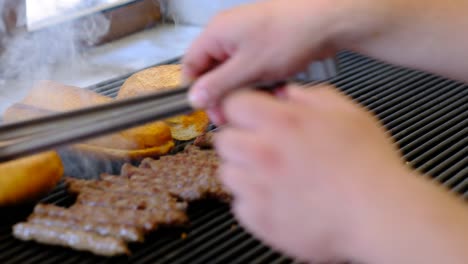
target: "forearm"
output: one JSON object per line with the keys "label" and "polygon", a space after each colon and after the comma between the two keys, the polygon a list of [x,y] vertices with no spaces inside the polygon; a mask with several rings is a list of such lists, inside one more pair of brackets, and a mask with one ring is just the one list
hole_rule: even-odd
{"label": "forearm", "polygon": [[[464,203],[438,186],[435,186],[419,176],[413,175],[408,175],[408,181],[402,182],[400,186],[389,186],[390,189],[399,188],[395,193],[400,193],[387,203],[386,211],[378,216],[376,221],[370,221],[376,224],[368,226],[361,233],[363,239],[354,245],[357,253],[356,258],[364,263],[429,263],[465,263],[468,258],[468,251],[466,247],[468,240],[468,209]],[[385,191],[381,194],[386,196]]]}
{"label": "forearm", "polygon": [[[353,1],[351,12],[347,11],[343,16],[342,34],[336,34],[337,44],[339,48],[349,49],[393,63],[428,71],[464,81],[468,81],[468,16],[466,12],[468,8],[468,2],[463,0],[394,0],[372,1],[362,0],[364,1]],[[362,3],[360,7],[357,3]]]}

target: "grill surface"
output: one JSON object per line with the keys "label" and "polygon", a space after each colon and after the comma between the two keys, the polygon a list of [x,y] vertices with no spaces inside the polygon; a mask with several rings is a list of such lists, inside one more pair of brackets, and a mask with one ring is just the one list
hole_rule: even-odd
{"label": "grill surface", "polygon": [[[413,167],[430,175],[464,197],[468,198],[468,132],[468,87],[461,83],[421,72],[393,66],[350,52],[343,52],[338,55],[341,73],[330,82],[373,111],[383,122],[402,150],[406,159]],[[16,209],[0,209],[0,263],[186,263],[292,263],[292,260],[271,250],[254,239],[237,225],[227,206],[211,202],[202,202],[190,206],[189,212],[191,226],[187,229],[167,229],[158,231],[151,235],[143,245],[135,245],[132,249],[134,255],[128,257],[108,259],[57,247],[53,247],[15,240],[11,235],[11,224],[21,220],[30,213],[31,207]],[[90,88],[105,95],[114,96],[127,76],[101,83]],[[72,202],[61,183],[43,202],[66,205]],[[180,237],[184,231],[187,235],[186,240]]]}

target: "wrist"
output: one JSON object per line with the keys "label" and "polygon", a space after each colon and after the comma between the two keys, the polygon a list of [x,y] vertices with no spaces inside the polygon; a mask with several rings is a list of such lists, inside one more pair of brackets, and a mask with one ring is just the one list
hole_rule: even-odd
{"label": "wrist", "polygon": [[364,46],[368,43],[383,36],[391,35],[391,31],[395,30],[402,23],[401,18],[402,18],[400,5],[394,0],[375,1],[371,0],[360,0],[356,1],[350,0],[344,0],[339,8],[335,5],[334,25],[331,36],[331,44],[338,49],[360,50],[359,46]]}

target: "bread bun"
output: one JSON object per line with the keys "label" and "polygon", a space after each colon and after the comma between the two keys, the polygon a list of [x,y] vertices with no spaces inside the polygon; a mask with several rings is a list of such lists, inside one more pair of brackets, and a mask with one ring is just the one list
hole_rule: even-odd
{"label": "bread bun", "polygon": [[[4,114],[4,121],[11,122],[34,118],[60,112],[75,110],[80,108],[112,102],[112,98],[100,95],[92,91],[49,81],[43,81],[34,87],[22,101],[9,107]],[[149,155],[162,155],[169,151],[168,147],[174,145],[172,138],[170,127],[165,122],[159,121],[125,130],[84,141],[70,149],[77,151],[81,148],[87,149],[85,152],[96,151],[103,155],[111,154],[120,158],[129,158],[141,156],[142,151],[146,151]]]}
{"label": "bread bun", "polygon": [[41,198],[53,189],[62,177],[64,169],[60,158],[57,153],[53,151],[49,151],[2,163],[0,163],[0,207],[17,205],[35,201]]}
{"label": "bread bun", "polygon": [[85,144],[75,144],[69,148],[76,153],[85,155],[92,156],[98,159],[108,159],[127,162],[140,160],[144,158],[151,157],[158,157],[166,154],[173,148],[175,144],[173,140],[169,140],[171,141],[167,141],[162,145],[157,146],[148,148],[132,150],[127,150],[112,148],[106,148],[93,145]]}
{"label": "bread bun", "polygon": [[21,102],[22,104],[56,112],[63,112],[112,102],[112,98],[104,96],[90,90],[66,85],[51,81],[41,81],[32,88]]}
{"label": "bread bun", "polygon": [[178,116],[171,118],[165,120],[169,126],[171,130],[172,137],[178,140],[183,140],[181,141],[189,140],[193,139],[205,133],[209,125],[209,119],[207,115],[204,111],[199,110],[187,115]]}
{"label": "bread bun", "polygon": [[[162,65],[146,69],[130,76],[123,84],[117,96],[117,99],[121,99],[156,91],[161,90],[177,88],[181,85],[181,64],[171,64],[169,65]],[[208,115],[203,111],[196,111],[188,115],[182,115],[171,118],[165,120],[170,127],[173,138],[179,140],[190,140],[205,133],[209,123]]]}
{"label": "bread bun", "polygon": [[130,76],[124,83],[118,93],[117,99],[122,98],[126,98],[142,94],[159,90],[175,88],[181,84],[181,65],[177,64],[170,64],[166,65],[163,65],[150,68],[140,71]]}
{"label": "bread bun", "polygon": [[[89,145],[97,147],[93,148],[97,151],[101,148],[106,149],[110,148],[115,149],[131,151],[139,150],[147,148],[155,148],[160,146],[165,150],[168,141],[172,141],[171,131],[167,124],[163,122],[155,122],[150,124],[133,128],[115,133],[94,138],[81,142],[80,146]],[[4,113],[3,120],[6,122],[15,122],[32,119],[49,115],[57,112],[22,104],[17,103],[7,108]]]}

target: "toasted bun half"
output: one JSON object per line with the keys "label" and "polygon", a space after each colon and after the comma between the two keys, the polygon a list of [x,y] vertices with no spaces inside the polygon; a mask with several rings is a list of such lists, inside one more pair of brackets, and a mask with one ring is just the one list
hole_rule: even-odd
{"label": "toasted bun half", "polygon": [[[172,64],[153,67],[139,72],[129,77],[122,86],[117,96],[117,99],[126,98],[160,90],[172,89],[181,86],[181,64]],[[208,127],[209,123],[208,115],[203,111],[195,111],[193,114],[178,116],[165,120],[170,127],[173,138],[179,140],[191,140],[203,134]]]}
{"label": "toasted bun half", "polygon": [[40,81],[30,90],[26,96],[21,102],[22,104],[57,112],[62,112],[108,103],[113,101],[111,97],[104,96],[90,90],[72,86],[70,86],[51,81]]}
{"label": "toasted bun half", "polygon": [[35,201],[41,198],[53,189],[62,177],[64,169],[60,158],[57,153],[53,151],[49,151],[2,163],[0,163],[0,207],[16,205]]}
{"label": "toasted bun half", "polygon": [[163,144],[155,147],[146,148],[142,149],[130,150],[125,150],[113,148],[109,148],[99,147],[94,145],[84,144],[75,144],[69,148],[76,153],[85,155],[92,156],[98,159],[108,159],[127,162],[140,160],[144,158],[151,157],[158,157],[166,154],[173,148],[175,144],[173,140],[170,140]]}
{"label": "toasted bun half", "polygon": [[[5,121],[11,122],[34,118],[51,114],[79,109],[107,103],[114,101],[114,99],[109,97],[98,94],[90,90],[66,85],[50,81],[42,81],[32,88],[24,99],[19,103],[13,105],[6,110],[4,114]],[[119,157],[132,156],[139,156],[129,152],[136,151],[139,153],[146,149],[152,149],[149,153],[159,153],[164,154],[168,146],[173,145],[173,141],[169,125],[162,121],[158,121],[145,125],[121,131],[85,141],[77,145],[73,150],[87,146],[86,150],[94,150],[105,154],[110,153],[109,150],[115,150],[119,153]]]}
{"label": "toasted bun half", "polygon": [[[141,126],[111,134],[84,141],[78,145],[83,147],[88,145],[93,146],[92,150],[108,153],[110,149],[117,149],[123,158],[126,151],[130,157],[132,156],[131,151],[141,151],[148,148],[154,150],[151,152],[164,152],[168,145],[168,142],[173,142],[170,127],[164,122],[155,122],[147,125]],[[14,122],[32,119],[53,114],[58,112],[52,111],[32,106],[17,103],[9,107],[5,110],[3,118],[5,122]]]}
{"label": "toasted bun half", "polygon": [[181,65],[177,64],[170,64],[168,65],[163,65],[150,68],[143,70],[132,75],[125,81],[118,93],[117,99],[122,98],[126,98],[147,93],[165,89],[169,89],[178,87],[181,83]]}

